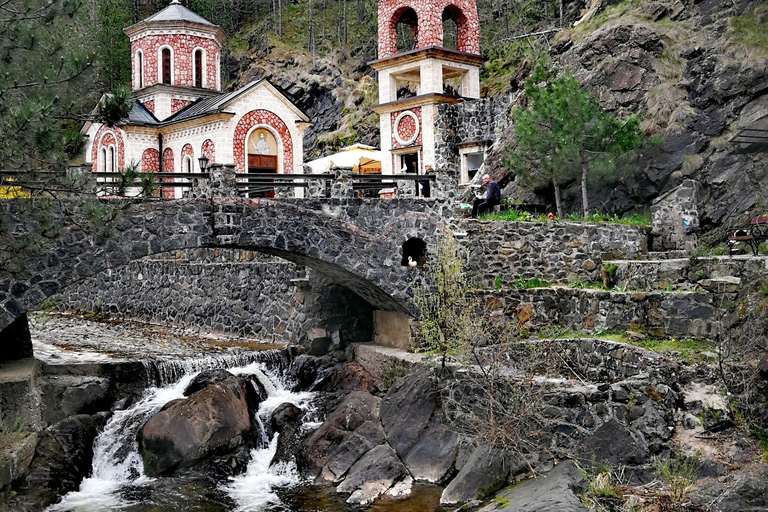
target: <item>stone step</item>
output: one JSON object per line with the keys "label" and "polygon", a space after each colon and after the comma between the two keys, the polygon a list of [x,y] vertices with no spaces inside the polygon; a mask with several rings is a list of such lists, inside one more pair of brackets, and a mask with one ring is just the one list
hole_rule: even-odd
{"label": "stone step", "polygon": [[650,260],[656,260],[679,259],[688,258],[689,254],[688,251],[682,250],[672,250],[670,251],[649,251],[647,254],[647,258]]}

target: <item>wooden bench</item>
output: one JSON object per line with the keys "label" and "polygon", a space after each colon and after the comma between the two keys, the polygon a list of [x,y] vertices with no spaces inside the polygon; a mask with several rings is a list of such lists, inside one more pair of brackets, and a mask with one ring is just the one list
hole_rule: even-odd
{"label": "wooden bench", "polygon": [[729,248],[729,254],[734,253],[734,246],[738,243],[742,243],[750,247],[754,255],[758,255],[759,246],[763,241],[768,240],[768,213],[757,217],[753,217],[750,221],[750,226],[746,228],[736,230],[733,235],[726,238],[726,243]]}

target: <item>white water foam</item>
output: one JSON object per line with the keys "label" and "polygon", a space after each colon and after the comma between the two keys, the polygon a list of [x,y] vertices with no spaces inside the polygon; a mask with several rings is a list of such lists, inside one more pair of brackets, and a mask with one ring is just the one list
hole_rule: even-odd
{"label": "white water foam", "polygon": [[82,480],[79,491],[71,492],[64,496],[62,501],[49,507],[45,512],[63,512],[67,511],[92,512],[107,510],[118,510],[131,504],[116,494],[120,487],[129,482],[140,484],[151,480],[144,475],[143,463],[135,440],[137,432],[145,422],[171,400],[184,398],[183,392],[196,374],[186,376],[170,387],[149,389],[135,405],[125,410],[116,411],[94,443],[94,453],[91,477]]}
{"label": "white water foam", "polygon": [[[299,484],[301,480],[294,461],[271,464],[277,449],[278,434],[275,434],[266,448],[251,450],[251,460],[245,473],[230,479],[230,483],[222,488],[239,504],[235,512],[258,512],[281,502],[274,489],[289,487]],[[279,380],[270,380],[264,373],[264,367],[258,362],[246,367],[230,370],[235,374],[247,374],[256,375],[267,391],[268,396],[260,405],[255,419],[263,429],[263,421],[268,420],[275,409],[283,403],[290,403],[302,409],[305,419],[313,414],[312,401],[315,393],[305,392],[295,393],[284,389]]]}
{"label": "white water foam", "polygon": [[[183,393],[193,378],[203,369],[215,366],[218,361],[203,360],[192,364],[180,364],[172,373],[190,372],[174,384],[148,389],[142,399],[130,408],[115,412],[95,441],[91,477],[84,479],[79,490],[68,493],[60,502],[47,508],[45,512],[92,512],[115,511],[137,505],[121,497],[118,491],[127,484],[140,485],[153,481],[144,472],[143,464],[136,441],[136,434],[146,421],[166,404],[172,400],[184,398]],[[263,510],[271,504],[279,503],[279,499],[272,489],[298,484],[300,479],[294,463],[270,465],[278,446],[276,434],[265,448],[251,451],[252,459],[245,474],[235,478],[224,488],[238,503],[240,512]],[[306,417],[312,415],[311,404],[314,393],[293,393],[284,389],[276,375],[271,379],[265,374],[270,373],[263,363],[252,363],[244,366],[227,370],[236,375],[256,375],[269,396],[260,405],[256,420],[262,428],[262,434],[265,445],[267,441],[263,426],[263,420],[268,420],[275,408],[288,401],[303,410]]]}

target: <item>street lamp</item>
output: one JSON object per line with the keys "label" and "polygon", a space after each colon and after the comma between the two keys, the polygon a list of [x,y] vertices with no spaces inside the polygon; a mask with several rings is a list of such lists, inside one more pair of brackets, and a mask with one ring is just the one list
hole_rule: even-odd
{"label": "street lamp", "polygon": [[199,165],[201,172],[205,172],[207,168],[209,161],[209,160],[204,154],[197,160],[199,161]]}

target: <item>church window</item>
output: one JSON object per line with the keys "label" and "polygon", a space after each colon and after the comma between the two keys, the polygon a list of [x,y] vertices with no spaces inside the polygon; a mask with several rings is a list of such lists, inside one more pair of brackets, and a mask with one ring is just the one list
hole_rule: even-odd
{"label": "church window", "polygon": [[101,161],[101,165],[98,167],[100,167],[102,172],[107,172],[107,152],[106,148],[102,148],[100,152]]}
{"label": "church window", "polygon": [[203,54],[202,50],[197,49],[194,53],[194,69],[195,75],[194,86],[199,88],[203,88]]}
{"label": "church window", "polygon": [[108,160],[107,167],[108,167],[107,171],[110,172],[114,172],[116,171],[115,164],[115,150],[114,146],[110,146],[108,152]]}
{"label": "church window", "polygon": [[137,84],[139,89],[143,87],[143,52],[139,51],[136,56],[137,64]]}
{"label": "church window", "polygon": [[168,48],[164,48],[161,53],[162,63],[162,83],[171,85],[171,50]]}

